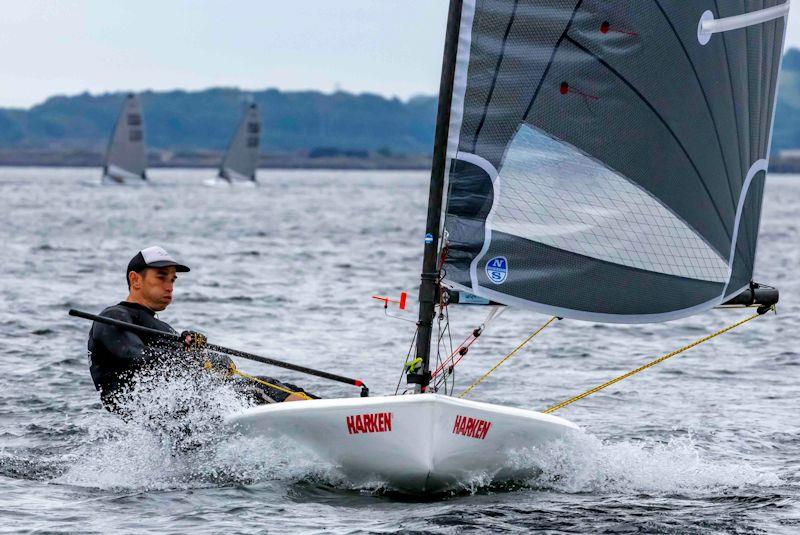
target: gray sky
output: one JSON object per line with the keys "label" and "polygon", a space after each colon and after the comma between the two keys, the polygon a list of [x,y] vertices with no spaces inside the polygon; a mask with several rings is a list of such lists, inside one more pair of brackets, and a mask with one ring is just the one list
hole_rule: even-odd
{"label": "gray sky", "polygon": [[[406,98],[415,94],[437,92],[447,0],[23,0],[1,0],[0,25],[0,106],[28,107],[56,94],[152,89],[198,89],[215,86],[234,86],[250,89],[268,88],[367,91]],[[800,47],[800,6],[796,6],[790,18],[788,46]]]}

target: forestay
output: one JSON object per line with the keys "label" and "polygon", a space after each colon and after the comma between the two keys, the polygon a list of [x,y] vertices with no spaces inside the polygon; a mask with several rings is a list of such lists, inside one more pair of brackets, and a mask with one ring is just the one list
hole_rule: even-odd
{"label": "forestay", "polygon": [[255,181],[260,141],[261,122],[256,103],[252,103],[246,109],[239,123],[226,153],[219,171],[219,177],[229,181],[238,180],[248,180]]}
{"label": "forestay", "polygon": [[775,100],[788,6],[784,1],[626,0],[463,0],[455,77],[450,114],[443,230],[447,245],[444,283],[496,301],[563,317],[612,322],[649,322],[682,317],[713,307],[743,290],[750,282],[753,270]]}
{"label": "forestay", "polygon": [[126,179],[146,179],[146,157],[143,116],[138,97],[132,93],[127,95],[124,102],[109,143],[104,162],[104,175],[117,181],[122,181]]}

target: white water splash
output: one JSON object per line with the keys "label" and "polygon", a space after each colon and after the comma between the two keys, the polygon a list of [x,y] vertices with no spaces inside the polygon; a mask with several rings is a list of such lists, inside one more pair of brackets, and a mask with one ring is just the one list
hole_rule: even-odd
{"label": "white water splash", "polygon": [[295,455],[296,447],[277,439],[272,441],[242,437],[222,423],[225,415],[248,408],[249,403],[230,381],[212,373],[184,370],[178,373],[172,369],[151,371],[140,377],[135,391],[125,393],[119,397],[120,404],[127,415],[125,419],[107,414],[93,415],[87,423],[90,437],[85,446],[70,456],[71,466],[56,482],[66,484],[108,489],[160,490],[253,483],[272,479],[293,480],[308,478],[336,479],[335,471],[304,455]]}
{"label": "white water splash", "polygon": [[615,442],[605,441],[591,434],[581,432],[542,449],[517,454],[514,464],[519,469],[536,467],[538,473],[529,479],[528,484],[534,487],[570,493],[646,493],[663,494],[684,493],[688,494],[713,492],[727,489],[751,486],[768,487],[784,484],[777,474],[767,473],[745,462],[711,460],[691,436],[674,438],[666,442],[647,440],[639,442]]}
{"label": "white water splash", "polygon": [[[153,370],[140,378],[136,390],[120,396],[120,404],[128,415],[125,420],[108,414],[93,415],[86,424],[90,437],[84,446],[70,456],[70,468],[56,482],[107,489],[157,490],[257,483],[274,480],[285,482],[316,481],[347,489],[382,490],[382,483],[349,482],[329,463],[323,462],[285,440],[242,437],[223,425],[223,417],[248,407],[249,403],[231,381],[213,373],[182,368],[180,374],[172,368]],[[668,442],[610,442],[580,431],[544,448],[515,453],[506,468],[513,480],[531,487],[570,493],[701,493],[748,486],[773,486],[783,484],[780,478],[743,462],[712,461],[691,436],[672,439]],[[492,485],[492,474],[477,474],[461,485],[466,492],[475,492]]]}

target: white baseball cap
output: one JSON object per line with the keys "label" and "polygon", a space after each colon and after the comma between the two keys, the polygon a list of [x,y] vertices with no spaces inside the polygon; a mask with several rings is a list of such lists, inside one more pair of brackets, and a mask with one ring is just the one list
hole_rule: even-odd
{"label": "white baseball cap", "polygon": [[152,246],[139,251],[130,261],[126,273],[126,280],[128,274],[132,271],[139,272],[147,268],[175,267],[177,272],[189,272],[191,268],[176,261],[166,250],[159,246]]}

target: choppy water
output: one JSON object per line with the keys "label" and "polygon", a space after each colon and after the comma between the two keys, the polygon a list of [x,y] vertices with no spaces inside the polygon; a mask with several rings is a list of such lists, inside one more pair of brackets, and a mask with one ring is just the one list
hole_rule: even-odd
{"label": "choppy water", "polygon": [[[227,437],[214,428],[215,418],[239,405],[225,385],[172,383],[156,387],[164,398],[203,402],[190,423],[210,436],[205,447],[177,454],[141,421],[124,424],[101,409],[88,374],[85,347],[88,323],[66,317],[68,307],[96,311],[125,297],[124,267],[135,250],[160,243],[193,266],[177,283],[175,303],[160,316],[175,327],[203,330],[213,342],[360,377],[378,394],[394,391],[413,325],[384,317],[373,293],[394,294],[417,286],[427,187],[426,173],[262,171],[262,187],[204,187],[210,171],[155,170],[152,186],[140,188],[99,187],[99,170],[0,168],[0,532],[141,533],[383,532],[542,531],[578,533],[800,533],[800,389],[798,343],[800,315],[800,176],[769,177],[756,278],[781,288],[780,314],[767,316],[678,358],[563,410],[560,414],[583,426],[585,433],[563,447],[517,461],[542,467],[542,474],[507,488],[473,487],[451,497],[414,501],[375,489],[357,489],[331,468],[286,444]],[[750,313],[728,310],[665,324],[627,327],[563,321],[543,333],[536,342],[472,392],[471,398],[533,408],[545,407]],[[458,380],[464,387],[547,318],[512,310],[495,323],[460,366]],[[328,396],[355,395],[351,388],[239,362],[246,371],[272,372]],[[461,337],[482,320],[484,309],[453,311],[453,333]],[[143,418],[163,411],[158,395],[141,405]]]}

